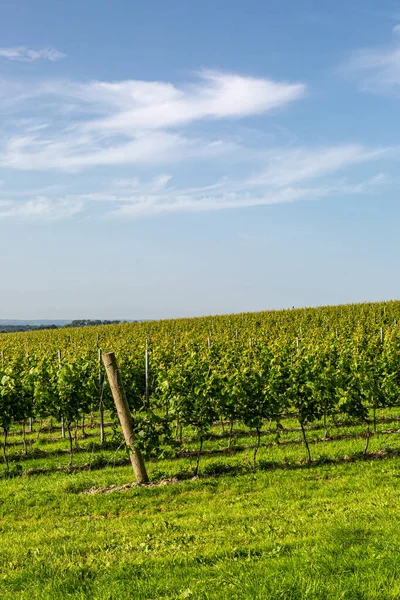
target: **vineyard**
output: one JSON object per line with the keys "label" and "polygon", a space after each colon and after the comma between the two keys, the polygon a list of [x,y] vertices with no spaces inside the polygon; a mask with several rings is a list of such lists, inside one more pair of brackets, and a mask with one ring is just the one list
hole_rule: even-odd
{"label": "vineyard", "polygon": [[198,458],[215,424],[220,423],[230,450],[235,427],[244,426],[255,438],[253,462],[255,466],[262,435],[267,423],[269,432],[274,431],[277,445],[288,418],[297,419],[308,460],[312,459],[306,431],[315,422],[323,426],[323,439],[329,439],[329,428],[340,419],[363,425],[367,452],[370,436],[377,431],[377,415],[400,405],[400,330],[396,323],[400,318],[400,302],[327,308],[284,311],[182,320],[127,324],[98,328],[35,332],[1,336],[0,426],[4,434],[3,453],[6,471],[8,470],[7,449],[8,437],[14,425],[21,426],[24,440],[34,421],[50,420],[50,428],[59,424],[62,436],[69,440],[71,466],[73,457],[73,442],[78,427],[85,429],[85,422],[98,423],[100,445],[105,443],[104,414],[111,415],[117,429],[112,398],[102,369],[101,352],[112,349],[117,355],[130,408],[135,417],[135,427],[140,446],[146,457],[155,458],[181,450],[184,437],[198,440]]}
{"label": "vineyard", "polygon": [[[276,598],[355,598],[394,599],[400,597],[400,582],[397,578],[400,538],[395,527],[398,516],[397,484],[400,447],[400,302],[318,308],[27,332],[0,335],[0,430],[3,435],[3,458],[0,467],[1,597],[42,598]],[[110,350],[116,354],[135,429],[136,442],[146,460],[151,484],[136,487],[101,357]]]}

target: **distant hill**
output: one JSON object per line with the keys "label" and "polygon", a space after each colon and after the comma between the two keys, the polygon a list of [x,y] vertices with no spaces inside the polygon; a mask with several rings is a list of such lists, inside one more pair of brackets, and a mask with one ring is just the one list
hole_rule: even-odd
{"label": "distant hill", "polygon": [[21,331],[27,331],[43,329],[56,329],[60,327],[64,327],[68,325],[71,321],[59,320],[22,320],[0,319],[0,333],[9,333]]}
{"label": "distant hill", "polygon": [[0,319],[0,328],[3,326],[39,326],[43,325],[48,326],[52,325],[61,326],[65,325],[71,322],[71,320],[45,320],[47,319],[39,320],[32,320]]}
{"label": "distant hill", "polygon": [[56,329],[66,327],[75,327],[98,326],[116,324],[122,322],[119,320],[94,320],[90,319],[68,320],[22,320],[0,319],[0,333],[7,333],[45,329]]}

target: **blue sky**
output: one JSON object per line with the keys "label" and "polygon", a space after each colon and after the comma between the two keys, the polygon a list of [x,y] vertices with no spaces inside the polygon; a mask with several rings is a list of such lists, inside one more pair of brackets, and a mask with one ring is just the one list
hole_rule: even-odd
{"label": "blue sky", "polygon": [[400,3],[391,1],[229,0],[128,2],[120,0],[1,0],[0,11],[0,318],[159,318],[399,298],[398,261],[400,257],[399,198]]}

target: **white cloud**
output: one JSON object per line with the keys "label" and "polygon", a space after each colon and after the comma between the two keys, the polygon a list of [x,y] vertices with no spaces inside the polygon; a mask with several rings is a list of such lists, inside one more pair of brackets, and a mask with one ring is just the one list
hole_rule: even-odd
{"label": "white cloud", "polygon": [[9,218],[19,218],[23,219],[30,218],[36,218],[50,220],[55,220],[68,218],[73,216],[82,211],[83,207],[83,203],[78,199],[52,199],[45,196],[40,196],[23,202],[7,201],[0,201],[0,219]]}
{"label": "white cloud", "polygon": [[355,51],[345,63],[341,67],[341,72],[355,79],[363,90],[375,93],[386,93],[395,91],[400,84],[400,47],[398,37],[400,34],[400,24],[394,27],[393,32],[395,38],[390,46],[375,48],[368,48]]}
{"label": "white cloud", "polygon": [[[115,187],[119,188],[123,188],[132,190],[139,189],[143,190],[143,184],[139,177],[127,179],[126,178],[120,179],[115,179],[112,183]],[[148,184],[146,186],[147,191],[158,191],[165,188],[170,181],[172,180],[172,176],[167,174],[161,174],[156,177]]]}
{"label": "white cloud", "polygon": [[364,191],[376,183],[367,181],[351,185],[327,185],[319,187],[290,187],[277,190],[240,191],[222,192],[218,194],[190,195],[183,189],[180,193],[138,196],[127,198],[122,203],[120,198],[114,200],[116,206],[107,213],[109,217],[122,218],[128,217],[135,218],[169,213],[194,212],[205,212],[226,210],[295,202],[301,200],[311,200],[320,199],[330,196],[351,195],[360,193],[361,188]]}
{"label": "white cloud", "polygon": [[[111,165],[165,163],[177,162],[187,158],[209,158],[234,149],[234,144],[218,137],[206,139],[191,135],[190,125],[202,120],[238,119],[260,114],[279,108],[304,96],[306,89],[304,84],[275,82],[271,80],[205,70],[197,78],[196,82],[177,86],[170,83],[131,80],[116,82],[90,82],[86,83],[46,81],[31,87],[0,82],[0,101],[4,112],[13,114],[13,123],[37,119],[38,127],[14,127],[0,148],[0,167],[24,170],[82,170],[89,167]],[[40,119],[45,119],[45,127]]]}
{"label": "white cloud", "polygon": [[387,149],[369,149],[357,144],[350,144],[331,147],[321,147],[309,150],[301,148],[280,151],[275,149],[271,152],[268,166],[262,174],[254,178],[253,182],[261,185],[263,184],[279,188],[333,173],[348,166],[370,161],[385,153]]}
{"label": "white cloud", "polygon": [[104,102],[119,109],[116,114],[86,123],[89,129],[105,131],[121,132],[175,127],[203,119],[241,118],[252,115],[260,114],[285,105],[304,96],[306,88],[304,84],[277,83],[269,80],[212,71],[205,71],[200,74],[199,81],[195,84],[178,87],[157,82],[130,81],[115,83],[93,83],[83,91],[83,98],[102,97]]}
{"label": "white cloud", "polygon": [[12,61],[31,62],[41,59],[46,59],[52,61],[52,62],[57,61],[65,57],[65,54],[53,48],[44,48],[37,50],[31,49],[25,46],[17,46],[15,47],[4,47],[0,48],[0,58],[4,58]]}
{"label": "white cloud", "polygon": [[396,48],[375,51],[369,50],[356,52],[346,66],[346,70],[351,74],[355,75],[362,85],[363,89],[379,93],[398,86],[400,83],[400,48]]}
{"label": "white cloud", "polygon": [[[24,176],[35,181],[35,190],[0,188],[0,218],[66,218],[77,214],[121,218],[145,216],[166,213],[212,211],[321,198],[329,196],[365,193],[384,183],[381,176],[358,180],[336,180],[347,168],[379,159],[386,150],[353,144],[309,148],[289,146],[285,147],[261,137],[253,147],[244,145],[242,137],[228,137],[218,122],[222,120],[235,121],[283,107],[305,95],[305,84],[280,82],[216,71],[202,71],[193,82],[176,85],[167,82],[127,80],[116,82],[78,82],[49,80],[32,85],[19,82],[0,81],[0,106],[5,117],[0,136],[0,169],[52,173],[46,188],[40,189],[39,174]],[[194,186],[180,184],[181,174],[187,178],[183,164],[189,160],[204,161]],[[209,175],[207,169],[220,174],[235,173],[229,176]],[[199,128],[199,122],[208,120],[207,128]],[[96,172],[83,173],[96,167]],[[144,181],[143,172],[149,173]]]}
{"label": "white cloud", "polygon": [[[356,164],[373,161],[382,154],[384,150],[376,150],[354,145],[292,150],[276,149],[276,156],[270,155],[263,169],[257,176],[237,178],[225,177],[207,186],[190,187],[177,185],[169,174],[161,174],[148,181],[143,181],[139,178],[113,180],[109,183],[100,183],[97,189],[84,194],[70,194],[66,196],[43,194],[31,204],[28,197],[13,201],[7,210],[3,210],[2,216],[48,216],[54,218],[84,212],[116,218],[139,217],[168,213],[216,211],[324,198],[330,196],[346,196],[372,192],[387,182],[382,173],[361,180],[337,179],[339,173]],[[336,176],[331,180],[326,180],[327,174]],[[0,195],[6,197],[5,189]],[[313,165],[312,169],[306,166]],[[302,184],[307,180],[307,185]]]}
{"label": "white cloud", "polygon": [[[202,144],[200,148],[193,142],[182,136],[165,132],[150,132],[146,134],[139,134],[127,141],[119,140],[113,143],[103,144],[96,138],[90,136],[80,135],[76,132],[67,134],[59,139],[35,136],[23,136],[11,138],[5,145],[3,151],[0,155],[0,166],[4,168],[11,168],[23,170],[54,170],[81,171],[88,167],[133,164],[140,165],[176,162],[185,158],[200,156],[207,149],[207,144]],[[211,154],[213,149],[209,148]]]}
{"label": "white cloud", "polygon": [[[92,201],[100,200],[108,205],[109,214],[118,217],[136,217],[175,212],[195,212],[216,211],[299,201],[318,199],[330,196],[345,196],[371,192],[386,181],[384,175],[380,173],[362,181],[320,181],[326,174],[327,159],[321,163],[321,167],[305,178],[300,175],[300,170],[295,168],[293,176],[283,183],[282,179],[268,179],[269,166],[257,177],[238,180],[224,179],[211,186],[194,188],[167,187],[157,192],[150,192],[139,189],[136,194],[116,195],[110,196],[104,195],[100,198],[91,197]],[[369,151],[360,149],[359,155],[353,155],[336,167],[332,166],[330,172],[335,173],[358,162],[372,160],[375,155],[373,151]],[[298,153],[299,163],[305,163],[314,156],[316,150],[304,150]],[[288,170],[294,165],[293,157],[289,151],[287,164]],[[319,152],[336,156],[334,150],[324,149]],[[308,179],[308,186],[302,186],[303,179]],[[284,160],[282,151],[281,159],[283,167]]]}

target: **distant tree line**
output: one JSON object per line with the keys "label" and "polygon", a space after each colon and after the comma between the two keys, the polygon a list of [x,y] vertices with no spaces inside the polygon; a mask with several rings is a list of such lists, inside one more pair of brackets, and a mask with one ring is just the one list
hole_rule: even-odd
{"label": "distant tree line", "polygon": [[0,325],[0,333],[5,333],[20,332],[38,330],[81,327],[92,326],[97,326],[117,324],[124,322],[119,320],[100,320],[81,319],[77,320],[74,320],[70,323],[61,326],[57,326],[56,324],[28,325],[30,324],[6,325]]}
{"label": "distant tree line", "polygon": [[34,330],[55,329],[59,328],[56,324],[46,325],[23,325],[0,325],[0,333],[4,333],[21,332]]}
{"label": "distant tree line", "polygon": [[74,320],[70,323],[67,324],[62,326],[67,328],[74,327],[96,326],[107,325],[118,324],[122,322],[119,320],[95,320],[85,319],[81,319],[79,320]]}

